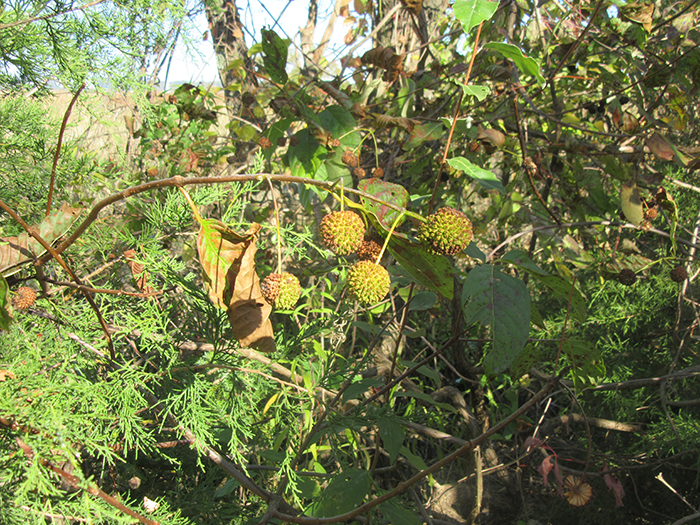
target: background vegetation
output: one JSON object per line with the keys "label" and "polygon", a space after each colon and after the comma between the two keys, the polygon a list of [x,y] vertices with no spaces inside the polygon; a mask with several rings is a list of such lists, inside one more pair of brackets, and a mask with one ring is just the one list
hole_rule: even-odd
{"label": "background vegetation", "polygon": [[[349,28],[342,58],[334,60],[324,41],[314,40],[319,5],[311,0],[307,25],[295,39],[273,26],[246,40],[235,3],[189,6],[164,3],[5,3],[0,16],[3,97],[0,106],[0,509],[1,523],[407,523],[689,523],[700,518],[697,255],[700,226],[697,97],[700,81],[698,14],[696,2],[487,2],[336,2],[328,27],[343,19]],[[357,256],[336,256],[321,243],[317,228],[325,213],[341,208],[357,211],[384,252],[378,257],[391,275],[391,291],[379,304],[359,305],[346,290],[347,273]],[[195,11],[206,11],[225,90],[185,85],[171,92],[158,92],[153,83]],[[445,205],[462,211],[473,221],[474,241],[454,256],[430,254],[417,239],[421,222]],[[235,296],[280,269],[298,276],[304,291],[293,310],[275,311],[258,295],[250,312],[236,305]],[[72,91],[55,118],[47,109],[52,81]],[[110,126],[122,138],[101,144],[84,140],[95,127]],[[95,118],[83,134],[69,128],[85,113]],[[105,117],[106,101],[120,101],[118,119]],[[240,335],[244,325],[258,335],[249,341]],[[356,51],[365,38],[372,52]]]}

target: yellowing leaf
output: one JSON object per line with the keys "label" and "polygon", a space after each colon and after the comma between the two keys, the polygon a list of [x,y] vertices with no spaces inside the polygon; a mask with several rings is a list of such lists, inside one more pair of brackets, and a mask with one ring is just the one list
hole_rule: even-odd
{"label": "yellowing leaf", "polygon": [[640,225],[644,217],[643,208],[638,188],[633,180],[622,185],[620,194],[621,206],[624,214],[628,221],[636,226]]}
{"label": "yellowing leaf", "polygon": [[651,136],[646,139],[646,145],[653,154],[659,158],[665,160],[673,160],[675,155],[673,148],[668,140],[657,132],[654,132]]}

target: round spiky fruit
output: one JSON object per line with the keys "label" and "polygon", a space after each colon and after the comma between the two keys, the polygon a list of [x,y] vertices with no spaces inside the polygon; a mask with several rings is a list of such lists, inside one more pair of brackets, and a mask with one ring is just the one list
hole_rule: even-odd
{"label": "round spiky fruit", "polygon": [[670,275],[671,279],[675,282],[682,283],[687,277],[687,271],[684,266],[678,265],[671,270]]}
{"label": "round spiky fruit", "polygon": [[633,270],[625,268],[621,270],[618,274],[617,278],[620,283],[626,286],[630,286],[634,284],[637,278],[636,274]]}
{"label": "round spiky fruit", "polygon": [[301,293],[301,287],[298,279],[293,275],[287,272],[274,273],[267,276],[261,283],[261,291],[265,299],[273,306],[277,309],[286,310],[290,310],[296,305]]}
{"label": "round spiky fruit", "polygon": [[472,224],[463,212],[447,207],[439,209],[427,218],[420,226],[419,239],[434,253],[448,255],[454,255],[465,249],[473,237]]}
{"label": "round spiky fruit", "polygon": [[363,221],[358,214],[348,210],[333,212],[325,216],[322,220],[320,226],[320,234],[324,245],[338,255],[348,255],[356,251],[360,246],[364,240],[365,226]]}
{"label": "round spiky fruit", "polygon": [[370,261],[359,261],[349,269],[347,284],[350,295],[363,305],[369,305],[374,304],[382,300],[388,294],[390,287],[390,278],[386,269],[382,266]]}
{"label": "round spiky fruit", "polygon": [[26,286],[22,286],[17,289],[17,295],[13,299],[13,307],[19,310],[23,310],[28,308],[33,305],[36,300],[36,290]]}

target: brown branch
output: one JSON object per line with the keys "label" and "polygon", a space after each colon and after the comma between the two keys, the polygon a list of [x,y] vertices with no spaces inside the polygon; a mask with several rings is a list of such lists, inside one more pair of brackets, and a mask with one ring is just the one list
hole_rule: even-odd
{"label": "brown branch", "polygon": [[63,141],[63,138],[69,117],[70,117],[72,110],[80,94],[87,84],[83,83],[74,94],[65,112],[60,129],[53,161],[47,203],[46,211],[45,215],[48,216],[50,214],[55,181],[55,175],[58,162]]}
{"label": "brown branch", "polygon": [[[109,495],[92,483],[88,483],[87,487],[81,486],[81,480],[76,476],[54,465],[47,460],[42,458],[38,458],[39,463],[46,468],[59,476],[70,485],[77,490],[85,490],[92,495],[100,498],[110,505],[146,525],[158,525],[158,522],[151,520],[132,510],[115,498]],[[34,455],[32,448],[17,437],[16,441],[18,445],[22,450],[27,458],[31,459]]]}
{"label": "brown branch", "polygon": [[[672,381],[692,377],[700,376],[700,366],[695,366],[684,370],[663,376],[652,378],[645,378],[613,383],[605,383],[594,387],[590,387],[584,390],[591,391],[600,391],[623,390],[635,389],[658,385],[664,381]],[[529,370],[530,374],[539,379],[547,381],[551,380],[552,376],[544,373],[533,367]],[[569,386],[573,386],[573,382],[562,379],[561,383]]]}
{"label": "brown branch", "polygon": [[[31,236],[56,260],[77,284],[82,286],[82,282],[53,247],[39,235],[36,228],[32,228],[12,209],[7,205],[4,201],[0,200],[0,208],[7,212]],[[115,351],[107,325],[97,305],[89,292],[81,289],[81,292],[88,302],[95,313],[106,337],[111,358],[115,360]],[[44,263],[40,263],[41,258],[38,258],[34,264],[38,266]]]}
{"label": "brown branch", "polygon": [[566,425],[572,422],[583,423],[588,422],[588,424],[601,428],[623,432],[643,432],[643,427],[639,424],[623,423],[606,419],[586,417],[579,414],[574,413],[567,415],[559,416],[559,423]]}
{"label": "brown branch", "polygon": [[593,25],[593,20],[597,17],[606,1],[604,0],[599,0],[599,1],[586,26],[579,37],[569,48],[567,52],[558,65],[553,73],[547,78],[550,83],[553,79],[565,65],[570,57],[580,45]]}
{"label": "brown branch", "polygon": [[[55,253],[59,254],[74,243],[97,218],[102,210],[106,207],[136,195],[156,189],[162,189],[182,186],[219,184],[237,182],[261,181],[267,178],[274,181],[312,185],[331,192],[335,189],[337,182],[321,181],[310,178],[276,174],[262,174],[225,175],[214,177],[191,177],[185,178],[180,176],[152,181],[122,191],[106,198],[96,204],[83,221],[68,238],[55,248]],[[377,202],[399,212],[406,212],[404,208],[388,202],[383,201],[375,196],[352,188],[344,188],[345,193],[351,193],[359,197]],[[37,259],[38,263],[43,264],[51,258],[51,254],[44,254]]]}
{"label": "brown branch", "polygon": [[284,521],[305,525],[319,525],[336,523],[349,520],[367,512],[378,505],[395,497],[426,477],[447,465],[466,453],[470,452],[511,423],[516,420],[528,411],[554,387],[558,380],[554,378],[521,407],[506,418],[478,437],[466,443],[456,451],[405,481],[400,483],[393,489],[359,506],[355,509],[344,514],[325,518],[304,517],[287,515],[278,512],[274,515]]}
{"label": "brown branch", "polygon": [[531,158],[527,155],[525,139],[520,123],[517,100],[514,96],[513,101],[515,120],[517,128],[519,141],[523,162],[522,167],[527,175],[530,186],[540,203],[547,212],[558,225],[562,225],[559,219],[550,209],[547,205],[544,199],[536,187],[533,178],[533,172],[537,172],[537,167]]}
{"label": "brown branch", "polygon": [[[460,89],[453,116],[452,122],[443,153],[430,200],[428,206],[429,213],[433,211],[434,202],[447,158],[452,140],[458,117],[460,113],[461,106],[464,95],[464,90]],[[478,27],[476,35],[472,54],[464,80],[464,85],[468,85],[475,58],[479,50],[478,45],[483,24],[482,21]]]}
{"label": "brown branch", "polygon": [[35,21],[46,20],[67,14],[68,13],[83,10],[105,2],[107,0],[96,0],[84,5],[63,11],[30,18],[0,25],[0,30],[6,29],[35,22]]}

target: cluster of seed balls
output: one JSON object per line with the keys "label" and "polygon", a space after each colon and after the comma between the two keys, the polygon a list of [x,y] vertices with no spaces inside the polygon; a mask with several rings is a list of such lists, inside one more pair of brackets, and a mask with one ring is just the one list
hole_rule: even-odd
{"label": "cluster of seed balls", "polygon": [[[365,239],[365,225],[361,217],[354,212],[348,210],[333,212],[325,216],[320,225],[320,237],[325,246],[338,255],[358,254],[360,260],[350,268],[347,279],[348,293],[363,305],[376,304],[386,296],[390,288],[390,278],[386,269],[378,263],[377,259],[381,251],[380,245],[372,239]],[[473,236],[472,226],[468,218],[460,211],[450,208],[441,208],[422,223],[418,236],[422,243],[434,254],[453,255],[463,250],[469,243]]]}
{"label": "cluster of seed balls", "polygon": [[[635,271],[624,267],[617,275],[617,280],[622,284],[626,286],[631,286],[635,284],[637,276]],[[669,275],[672,281],[679,283],[681,283],[686,280],[688,276],[686,268],[682,265],[678,265],[671,270]]]}
{"label": "cluster of seed balls", "polygon": [[[381,253],[381,246],[374,238],[365,239],[366,229],[363,219],[351,210],[331,212],[322,219],[319,230],[322,243],[337,255],[345,256],[356,253],[360,260],[353,265],[348,272],[347,283],[349,295],[363,305],[376,304],[388,294],[391,285],[388,271],[376,261]],[[418,237],[431,253],[446,255],[454,255],[465,249],[473,237],[473,232],[471,223],[464,213],[452,208],[441,208],[427,218],[421,225]],[[287,272],[270,274],[261,283],[261,291],[266,300],[277,309],[293,309],[301,293],[300,283],[295,276]]]}

